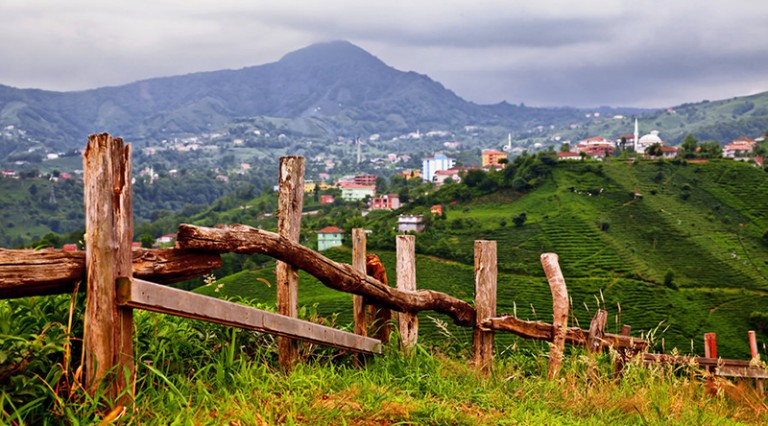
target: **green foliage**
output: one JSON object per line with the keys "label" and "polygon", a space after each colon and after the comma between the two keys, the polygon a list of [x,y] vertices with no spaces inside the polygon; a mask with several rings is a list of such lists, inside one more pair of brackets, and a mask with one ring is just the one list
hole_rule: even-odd
{"label": "green foliage", "polygon": [[518,215],[514,217],[513,218],[513,222],[516,227],[522,227],[525,223],[527,219],[527,215],[524,211]]}

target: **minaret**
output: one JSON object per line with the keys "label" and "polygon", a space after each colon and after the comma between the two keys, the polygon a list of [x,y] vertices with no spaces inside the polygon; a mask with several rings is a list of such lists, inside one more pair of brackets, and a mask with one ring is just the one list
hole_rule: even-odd
{"label": "minaret", "polygon": [[361,142],[360,138],[357,138],[357,163],[359,164],[361,161]]}
{"label": "minaret", "polygon": [[634,136],[633,147],[633,151],[637,152],[637,146],[639,139],[639,133],[638,120],[637,118],[635,119]]}

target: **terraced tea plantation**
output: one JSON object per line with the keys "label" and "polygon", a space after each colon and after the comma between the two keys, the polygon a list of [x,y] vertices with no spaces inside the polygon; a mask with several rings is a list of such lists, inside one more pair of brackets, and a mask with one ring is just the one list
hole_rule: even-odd
{"label": "terraced tea plantation", "polygon": [[[417,237],[417,280],[419,287],[439,290],[467,300],[473,299],[472,257],[473,241],[480,238],[498,241],[499,282],[497,310],[526,319],[551,320],[551,297],[538,257],[543,252],[558,252],[572,302],[572,321],[586,327],[598,306],[609,311],[608,330],[615,333],[624,324],[632,325],[634,334],[650,334],[657,346],[653,350],[670,352],[675,346],[680,352],[703,354],[702,334],[716,331],[720,356],[748,359],[747,329],[757,329],[760,343],[766,339],[765,331],[749,321],[752,312],[768,312],[768,243],[763,237],[768,228],[768,173],[749,164],[724,161],[699,164],[642,161],[629,163],[615,160],[602,163],[570,162],[556,166],[549,180],[531,192],[523,195],[500,192],[465,203],[445,206],[447,219]],[[316,307],[325,318],[337,313],[336,324],[350,324],[352,297],[325,288],[310,276],[301,275],[299,304]],[[248,297],[274,304],[275,290],[264,282],[274,283],[274,271],[243,272],[220,280],[218,294],[214,285],[197,290],[211,294]],[[424,312],[420,316],[422,342],[438,345],[468,346],[471,332],[442,326],[448,319]],[[395,253],[368,248],[381,257],[394,283]],[[324,252],[338,261],[349,262],[349,250],[344,248]],[[429,256],[430,248],[441,244],[448,259]],[[497,341],[499,351],[516,341],[510,336]],[[526,222],[521,226],[514,226],[512,218],[526,212]]]}

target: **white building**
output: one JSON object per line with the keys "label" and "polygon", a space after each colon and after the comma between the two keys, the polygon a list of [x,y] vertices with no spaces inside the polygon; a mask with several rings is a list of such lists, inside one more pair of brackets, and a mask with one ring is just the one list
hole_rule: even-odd
{"label": "white building", "polygon": [[441,170],[446,170],[452,168],[455,164],[455,159],[448,157],[442,153],[437,153],[432,157],[428,157],[423,160],[422,180],[429,182],[432,182],[436,171]]}
{"label": "white building", "polygon": [[663,140],[659,137],[659,133],[656,129],[650,132],[650,133],[640,137],[636,144],[635,151],[639,153],[643,153],[649,147],[655,144],[659,144],[660,146],[664,146]]}
{"label": "white building", "polygon": [[425,229],[426,225],[425,226],[423,215],[400,215],[398,218],[398,232],[407,232],[411,231],[416,232],[421,232]]}

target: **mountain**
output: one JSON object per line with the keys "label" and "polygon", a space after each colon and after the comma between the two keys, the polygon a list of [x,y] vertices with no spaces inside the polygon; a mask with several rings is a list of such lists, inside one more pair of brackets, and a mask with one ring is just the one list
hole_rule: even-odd
{"label": "mountain", "polygon": [[227,70],[151,79],[120,86],[65,93],[0,86],[0,128],[6,129],[0,141],[0,159],[15,151],[27,149],[37,143],[55,150],[81,148],[87,134],[106,131],[133,141],[158,141],[180,135],[200,134],[222,128],[234,120],[250,117],[273,117],[293,120],[293,129],[312,129],[312,136],[334,138],[338,135],[396,134],[429,128],[454,129],[469,125],[506,126],[508,131],[522,129],[527,126],[579,120],[582,113],[572,108],[543,109],[509,105],[481,106],[466,101],[425,75],[396,70],[362,49],[348,42],[339,41],[313,45],[286,55],[278,62],[235,70]]}
{"label": "mountain", "polygon": [[[286,147],[292,141],[335,141],[379,134],[383,141],[416,131],[441,130],[464,143],[464,148],[500,148],[510,134],[521,149],[533,150],[558,144],[558,140],[575,140],[598,135],[614,138],[632,131],[634,117],[640,118],[642,131],[659,130],[669,143],[676,144],[688,133],[695,133],[701,140],[715,139],[725,143],[740,136],[758,137],[768,128],[768,93],[729,100],[686,104],[666,110],[602,107],[586,110],[571,108],[535,108],[503,102],[495,105],[479,105],[465,100],[426,75],[397,70],[359,47],[343,40],[312,45],[287,54],[277,62],[235,70],[226,70],[150,79],[125,85],[73,92],[57,92],[0,86],[0,161],[21,160],[39,161],[43,154],[82,148],[88,134],[107,131],[145,147],[180,138],[197,137],[207,134],[223,135],[229,141],[257,131],[285,136],[281,141],[254,141],[249,147]],[[430,145],[408,143],[381,149],[411,154],[440,148],[442,142]]]}

